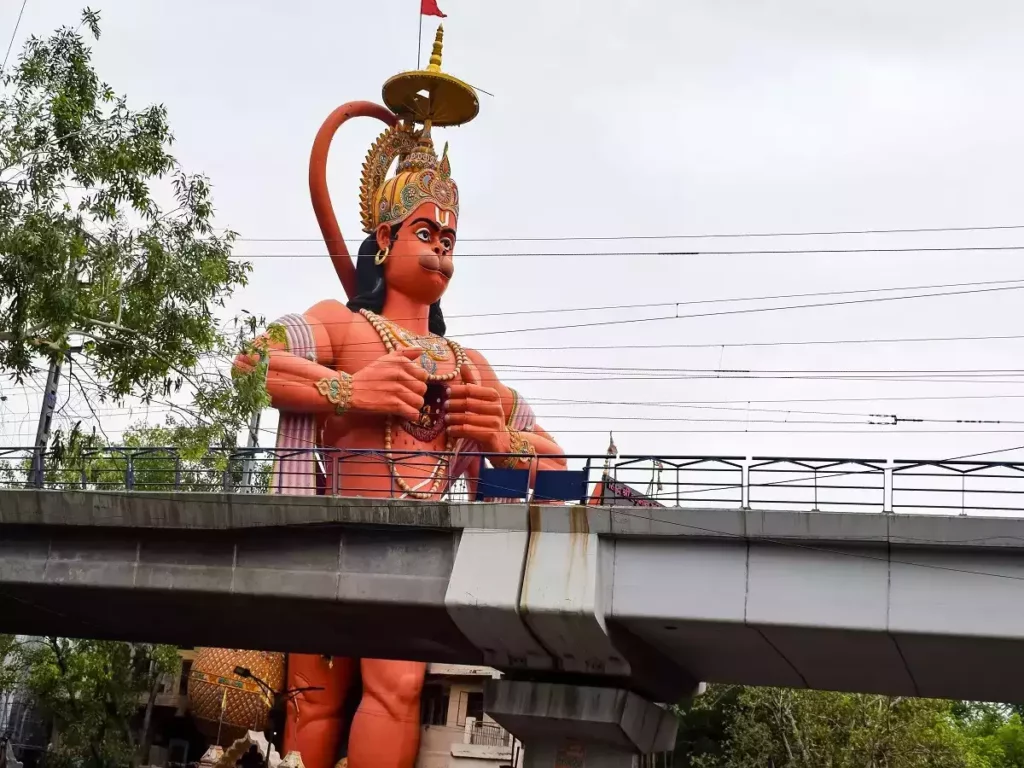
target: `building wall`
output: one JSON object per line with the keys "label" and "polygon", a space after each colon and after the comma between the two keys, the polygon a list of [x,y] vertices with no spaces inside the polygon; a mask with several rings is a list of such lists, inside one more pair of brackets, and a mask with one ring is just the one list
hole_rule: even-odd
{"label": "building wall", "polygon": [[484,681],[500,675],[492,668],[460,665],[432,665],[428,667],[427,687],[435,691],[439,688],[447,692],[447,706],[443,718],[425,706],[424,719],[433,717],[434,723],[422,725],[421,742],[416,768],[496,768],[510,763],[513,751],[511,746],[472,743],[471,731],[474,719],[495,727],[489,734],[493,736],[498,727],[482,710],[482,694]]}

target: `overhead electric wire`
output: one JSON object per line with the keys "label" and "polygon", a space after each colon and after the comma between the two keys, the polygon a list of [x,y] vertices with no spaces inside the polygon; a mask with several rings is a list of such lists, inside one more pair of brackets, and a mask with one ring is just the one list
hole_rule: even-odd
{"label": "overhead electric wire", "polygon": [[[557,307],[541,309],[522,309],[491,312],[454,314],[446,315],[446,320],[550,314],[614,311],[637,309],[646,309],[740,302],[772,301],[786,299],[826,297],[902,291],[926,291],[951,288],[976,288],[992,286],[1003,286],[1009,288],[1024,287],[1024,277],[994,280],[903,286],[890,286],[871,288],[819,291],[755,296],[721,297],[705,299],[696,299],[578,307]],[[338,325],[361,321],[354,316],[347,320],[320,323],[324,325]],[[400,323],[406,320],[414,320],[419,318],[388,317],[391,321]],[[915,298],[911,296],[902,298]]]}
{"label": "overhead electric wire", "polygon": [[0,76],[5,71],[8,61],[23,15],[25,8],[27,4],[27,0],[23,0],[9,42],[2,65],[0,65]]}
{"label": "overhead electric wire", "polygon": [[[562,382],[571,383],[582,382],[675,381],[722,380],[784,380],[807,381],[916,383],[965,385],[970,384],[1022,384],[1024,380],[993,379],[985,377],[942,378],[879,376],[871,377],[851,375],[847,376],[756,375],[720,375],[708,374],[700,375],[678,374],[652,375],[625,375],[609,373],[603,375],[517,376],[501,377],[501,383],[541,382]],[[311,382],[278,381],[276,387],[299,387],[308,389],[312,386]],[[392,375],[382,375],[379,379],[365,378],[366,382],[377,381],[383,382],[395,380]],[[520,373],[549,373],[544,371],[529,371]]]}
{"label": "overhead electric wire", "polygon": [[[798,231],[774,231],[695,233],[676,233],[661,235],[562,236],[521,236],[459,237],[458,242],[543,242],[598,241],[700,239],[774,238],[781,237],[834,236],[908,234],[946,233],[1019,230],[1024,228],[1024,224],[992,225],[949,227],[926,227],[848,230]],[[235,242],[323,242],[323,237],[272,238],[250,237],[238,237]],[[363,237],[345,240],[350,243],[362,243]]]}
{"label": "overhead electric wire", "polygon": [[796,369],[724,368],[687,368],[656,366],[625,366],[552,365],[516,363],[505,365],[495,365],[491,366],[521,372],[536,370],[543,371],[592,372],[608,372],[612,373],[629,372],[645,373],[658,372],[672,373],[727,374],[818,374],[831,375],[835,374],[864,375],[919,375],[923,374],[941,376],[976,375],[1024,375],[1024,369],[1001,369],[981,368],[947,369]]}
{"label": "overhead electric wire", "polygon": [[689,319],[815,308],[841,306],[931,298],[1020,290],[1024,286],[1013,285],[919,294],[908,296],[886,296],[792,305],[786,305],[779,307],[756,307],[698,313],[668,315],[654,318],[632,318],[538,327],[461,333],[459,338],[500,335],[511,333],[519,333],[561,330],[631,324],[668,320]]}
{"label": "overhead electric wire", "polygon": [[[831,419],[802,420],[798,419],[727,418],[670,417],[641,415],[617,416],[548,412],[541,408],[536,408],[536,416],[541,419],[578,420],[626,420],[640,422],[708,422],[756,424],[761,423],[821,424],[834,425],[862,424],[880,426],[896,426],[900,423],[1022,424],[1024,420],[1015,420],[1007,418],[946,418],[902,416],[898,414],[834,412],[830,411],[807,411],[795,409],[778,409],[702,406],[679,406],[699,410],[722,410],[734,413],[784,415],[792,414],[848,417],[846,421]],[[184,405],[161,401],[159,405],[141,405],[89,409],[98,422],[102,417],[119,418],[131,418],[138,415],[167,413],[184,409]],[[22,411],[8,411],[8,415],[17,416],[35,415],[37,410]],[[562,401],[558,404],[595,404],[591,401]],[[80,385],[79,392],[83,395],[88,395],[86,389]]]}
{"label": "overhead electric wire", "polygon": [[480,347],[473,347],[478,352],[530,351],[603,350],[701,349],[710,348],[803,346],[857,344],[898,344],[1020,340],[1024,339],[1024,335],[989,335],[979,336],[923,337],[844,339],[796,340],[758,342],[754,341],[728,341],[697,343],[618,344],[593,344],[541,346]]}
{"label": "overhead electric wire", "polygon": [[[905,296],[885,296],[767,307],[753,307],[684,314],[676,313],[653,317],[612,319],[554,325],[500,329],[484,331],[473,331],[457,334],[458,338],[504,335],[512,333],[526,333],[626,325],[662,321],[749,314],[842,306],[855,306],[864,304],[992,293],[1024,289],[1024,282],[1008,281],[1015,284],[917,294]],[[345,320],[329,322],[324,325],[339,325],[363,322],[360,316],[354,316]],[[376,345],[380,343],[378,339],[364,342],[353,342],[351,346],[357,346],[361,344]],[[686,306],[689,302],[681,301],[663,305],[677,307]],[[856,292],[874,292],[874,289]]]}
{"label": "overhead electric wire", "polygon": [[556,398],[530,397],[529,402],[560,404],[629,406],[654,407],[672,407],[683,408],[722,405],[741,405],[751,403],[763,403],[850,402],[872,402],[905,401],[980,400],[1019,399],[1024,398],[1024,394],[1007,395],[911,396],[888,397],[884,396],[870,397],[801,398],[761,399],[757,398],[701,401],[615,401],[590,399],[586,400],[577,400]]}
{"label": "overhead electric wire", "polygon": [[[940,288],[965,288],[965,290],[942,291],[904,296],[886,296],[770,307],[750,307],[705,313],[675,314],[649,318],[629,318],[541,327],[471,331],[458,335],[464,337],[595,327],[677,319],[683,319],[849,305],[953,296],[1024,289],[1024,279],[1011,279],[911,286],[902,286],[759,296],[727,297],[641,304],[567,308],[544,310],[523,310],[449,316],[448,320],[497,316],[514,316],[540,313],[602,311],[659,307],[678,307],[701,304],[776,300],[784,298],[803,298],[887,292],[905,290],[930,290]],[[363,322],[361,317],[355,315],[345,320],[321,323],[325,325],[337,325]],[[699,345],[677,345],[682,348],[688,346],[739,346],[739,344],[716,343]],[[807,344],[819,342],[774,342],[770,344]],[[522,347],[522,349],[543,349],[543,347]],[[400,323],[404,318],[389,318]],[[628,347],[623,348],[650,348],[645,346]],[[516,349],[515,346],[497,349]],[[1013,336],[995,338],[1022,338]],[[752,342],[744,345],[755,345],[760,343]],[[378,344],[375,340],[366,344]],[[554,347],[560,349],[571,347]]]}
{"label": "overhead electric wire", "polygon": [[[937,246],[854,248],[744,249],[679,251],[551,251],[535,252],[509,251],[488,253],[480,252],[472,253],[454,252],[455,260],[470,258],[558,258],[573,257],[577,258],[614,257],[671,256],[776,255],[855,254],[884,254],[982,252],[1008,252],[1024,250],[1024,245],[1000,245],[996,246]],[[327,253],[255,253],[251,254],[231,253],[230,258],[240,259],[303,258],[328,259]]]}
{"label": "overhead electric wire", "polygon": [[914,291],[1002,285],[1015,285],[1024,283],[1024,278],[1008,278],[1010,279],[955,283],[840,290],[758,296],[726,297],[707,299],[694,299],[678,301],[654,302],[569,308],[558,308],[531,310],[514,310],[498,312],[452,315],[447,319],[481,318],[490,317],[583,312],[614,311],[629,309],[643,309],[737,302],[768,301],[784,299],[805,298],[900,291]]}

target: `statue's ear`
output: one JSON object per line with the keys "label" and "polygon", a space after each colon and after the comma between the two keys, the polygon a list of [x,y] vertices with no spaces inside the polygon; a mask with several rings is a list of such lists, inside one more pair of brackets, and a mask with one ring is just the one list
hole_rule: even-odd
{"label": "statue's ear", "polygon": [[392,244],[391,227],[385,223],[381,223],[376,230],[376,238],[379,250],[382,252],[389,248]]}

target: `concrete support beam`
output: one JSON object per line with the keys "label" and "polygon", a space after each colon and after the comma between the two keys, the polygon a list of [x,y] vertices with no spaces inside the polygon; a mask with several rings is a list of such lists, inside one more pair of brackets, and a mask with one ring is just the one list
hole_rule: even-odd
{"label": "concrete support beam", "polygon": [[630,692],[618,689],[491,679],[485,684],[484,709],[492,718],[523,742],[527,768],[545,768],[565,764],[579,765],[583,768],[632,768],[634,756],[668,750],[673,746],[678,724],[673,713]]}
{"label": "concrete support beam", "polygon": [[454,623],[473,644],[482,650],[485,664],[504,669],[552,669],[555,665],[551,656],[537,641],[524,623],[519,608],[520,591],[530,534],[524,530],[507,531],[470,528],[462,533],[445,596],[445,606]]}
{"label": "concrete support beam", "polygon": [[[574,532],[532,531],[520,598],[520,611],[534,635],[557,660],[559,669],[578,673],[629,676],[630,666],[611,642],[605,623],[605,615],[611,608],[613,557],[613,543],[601,541],[596,534],[587,532],[585,510],[571,507],[570,515],[580,524]],[[541,510],[552,515],[563,511]]]}

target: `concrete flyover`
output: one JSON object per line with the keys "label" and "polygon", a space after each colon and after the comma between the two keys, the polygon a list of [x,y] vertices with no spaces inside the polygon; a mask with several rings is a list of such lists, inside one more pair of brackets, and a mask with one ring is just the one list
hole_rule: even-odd
{"label": "concrete flyover", "polygon": [[1016,702],[1024,689],[1024,671],[1016,662],[1024,647],[1024,521],[1006,518],[854,513],[433,503],[317,497],[0,490],[0,630],[414,659],[496,665],[512,679],[618,687],[661,702],[692,694],[699,680]]}

